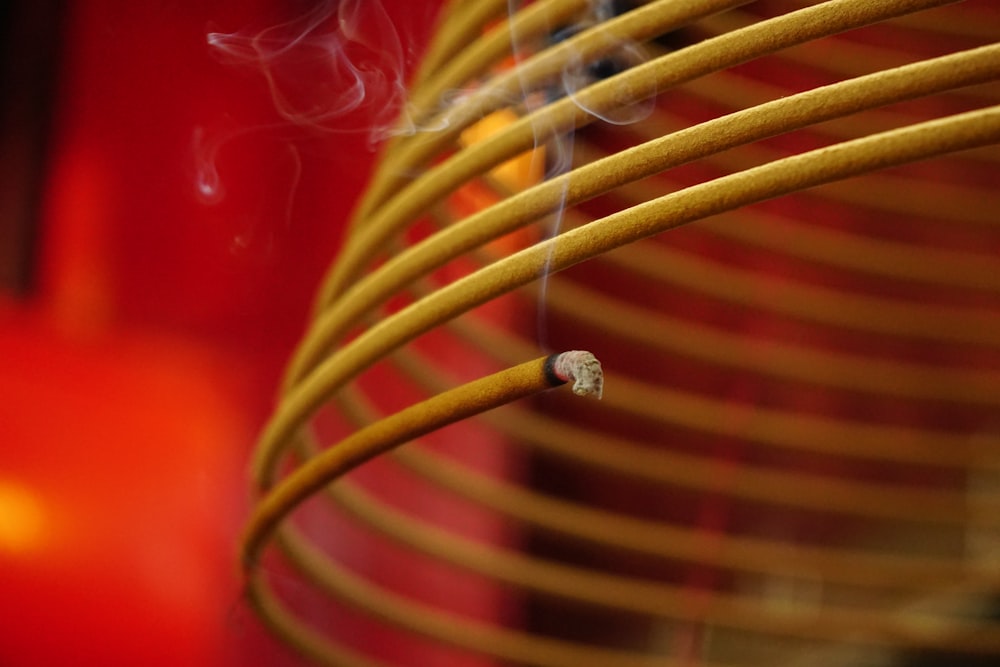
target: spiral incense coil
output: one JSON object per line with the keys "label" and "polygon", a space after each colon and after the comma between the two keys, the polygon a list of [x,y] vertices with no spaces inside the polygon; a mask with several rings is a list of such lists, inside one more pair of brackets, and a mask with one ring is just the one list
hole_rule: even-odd
{"label": "spiral incense coil", "polygon": [[249,599],[266,625],[298,652],[326,665],[726,666],[788,664],[979,664],[1000,659],[1000,71],[1000,11],[989,1],[900,0],[781,3],[714,0],[623,2],[541,0],[519,7],[494,0],[448,5],[412,83],[407,108],[350,223],[348,237],[318,291],[312,322],[288,365],[279,400],[254,453],[253,480],[257,501],[241,545]]}

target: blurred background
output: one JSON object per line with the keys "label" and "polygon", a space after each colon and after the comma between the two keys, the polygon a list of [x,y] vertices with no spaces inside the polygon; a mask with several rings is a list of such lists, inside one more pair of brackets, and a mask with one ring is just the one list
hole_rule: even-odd
{"label": "blurred background", "polygon": [[[314,133],[281,120],[259,74],[222,61],[205,38],[211,31],[257,31],[298,14],[310,4],[277,0],[200,2],[88,0],[15,0],[0,11],[0,469],[0,665],[202,665],[275,663],[252,618],[241,609],[234,545],[247,507],[246,463],[251,445],[272,404],[281,367],[301,331],[316,282],[337,249],[343,220],[367,179],[374,153],[364,133]],[[406,67],[413,65],[434,18],[435,4],[388,1],[385,5],[409,42]]]}

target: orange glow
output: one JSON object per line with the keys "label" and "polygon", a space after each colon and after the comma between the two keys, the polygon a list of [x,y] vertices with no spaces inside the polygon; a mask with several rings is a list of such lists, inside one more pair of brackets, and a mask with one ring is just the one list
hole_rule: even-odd
{"label": "orange glow", "polygon": [[[505,162],[492,170],[489,175],[511,190],[517,192],[528,188],[542,180],[544,173],[545,152],[543,147],[537,147]],[[471,146],[493,136],[518,119],[517,115],[509,109],[502,109],[487,116],[461,133],[461,141],[464,146]]]}
{"label": "orange glow", "polygon": [[[489,176],[497,183],[512,192],[520,192],[543,181],[545,165],[545,146],[538,146],[503,163],[489,172]],[[499,201],[498,194],[489,184],[477,179],[467,183],[457,190],[448,202],[456,217],[465,217],[494,205]],[[518,120],[518,116],[509,109],[502,109],[487,116],[461,133],[460,141],[463,146],[469,146],[482,142]],[[528,227],[494,242],[489,246],[500,252],[506,254],[512,253],[537,241],[537,232]]]}
{"label": "orange glow", "polygon": [[0,479],[0,551],[15,555],[24,555],[38,550],[45,534],[46,514],[39,497],[29,488],[17,482]]}

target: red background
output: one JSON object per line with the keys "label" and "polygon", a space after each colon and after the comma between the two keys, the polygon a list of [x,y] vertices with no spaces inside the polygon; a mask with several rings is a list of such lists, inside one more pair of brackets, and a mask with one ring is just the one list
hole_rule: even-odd
{"label": "red background", "polygon": [[[212,30],[252,35],[308,9],[305,3],[213,1],[192,3],[93,0],[68,3],[43,209],[37,287],[30,299],[0,301],[0,504],[7,527],[0,534],[0,665],[204,665],[296,662],[271,644],[241,603],[234,545],[247,508],[246,460],[255,435],[268,413],[281,367],[304,326],[315,283],[337,249],[343,222],[368,176],[374,155],[366,134],[322,132],[295,126],[279,117],[258,70],[225,61],[205,39]],[[410,69],[433,22],[435,3],[385,2],[407,48],[403,69]],[[215,169],[221,189],[209,198],[199,191],[199,178]]]}

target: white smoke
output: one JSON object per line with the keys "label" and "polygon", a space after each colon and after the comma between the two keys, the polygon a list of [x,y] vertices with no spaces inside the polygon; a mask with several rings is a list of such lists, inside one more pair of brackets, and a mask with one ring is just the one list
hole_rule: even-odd
{"label": "white smoke", "polygon": [[208,33],[207,42],[227,63],[253,68],[263,76],[275,108],[280,117],[289,123],[326,132],[348,133],[368,133],[373,146],[392,133],[406,100],[405,57],[398,30],[378,0],[326,0],[301,16],[251,34],[246,31]]}

